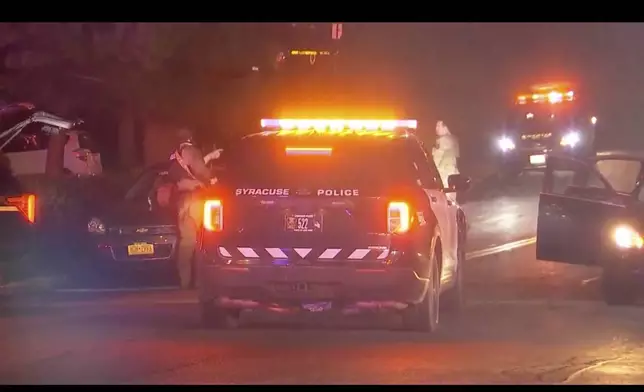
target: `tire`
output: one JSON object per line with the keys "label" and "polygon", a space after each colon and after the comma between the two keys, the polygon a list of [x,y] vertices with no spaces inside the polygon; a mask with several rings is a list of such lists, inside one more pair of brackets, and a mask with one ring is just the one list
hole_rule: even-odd
{"label": "tire", "polygon": [[240,311],[235,309],[228,309],[222,308],[216,305],[211,301],[206,302],[200,302],[200,307],[201,323],[204,328],[213,329],[237,329],[240,324]]}
{"label": "tire", "polygon": [[637,288],[632,279],[627,272],[620,272],[605,268],[602,274],[602,292],[604,300],[607,304],[612,306],[627,305],[633,305],[638,301],[637,292]]}
{"label": "tire", "polygon": [[460,243],[457,251],[458,255],[457,268],[454,286],[440,295],[440,309],[450,313],[456,314],[460,313],[465,306],[464,279],[465,248]]}
{"label": "tire", "polygon": [[402,322],[404,330],[432,333],[438,329],[440,304],[439,298],[440,282],[438,263],[436,254],[434,252],[431,262],[428,286],[422,301],[417,304],[410,304],[402,313]]}

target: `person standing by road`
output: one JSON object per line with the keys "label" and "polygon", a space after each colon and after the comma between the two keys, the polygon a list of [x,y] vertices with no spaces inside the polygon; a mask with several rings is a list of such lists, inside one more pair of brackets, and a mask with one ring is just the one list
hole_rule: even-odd
{"label": "person standing by road", "polygon": [[[444,187],[448,188],[448,176],[455,174],[459,174],[458,163],[458,159],[460,155],[458,142],[455,136],[451,134],[448,127],[444,123],[443,121],[438,121],[436,127],[436,134],[437,136],[434,148],[432,150],[432,155],[436,166],[443,182]],[[454,201],[456,201],[456,194],[449,194],[448,196]]]}
{"label": "person standing by road", "polygon": [[170,158],[172,162],[169,169],[169,176],[176,186],[177,196],[177,212],[179,235],[179,242],[177,252],[177,268],[182,288],[187,289],[194,287],[195,275],[193,260],[198,230],[201,219],[201,213],[194,198],[195,192],[211,183],[211,174],[204,160],[203,154],[194,142],[194,133],[189,129],[184,127],[179,130],[178,135],[180,139],[179,145]]}

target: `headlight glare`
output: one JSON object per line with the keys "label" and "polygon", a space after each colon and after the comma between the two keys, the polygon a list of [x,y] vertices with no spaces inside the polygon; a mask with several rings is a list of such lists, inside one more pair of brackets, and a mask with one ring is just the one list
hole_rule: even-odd
{"label": "headlight glare", "polygon": [[639,233],[629,226],[623,225],[615,228],[613,234],[613,239],[617,247],[625,249],[637,248],[638,250],[644,246],[644,240]]}
{"label": "headlight glare", "polygon": [[515,143],[509,138],[504,136],[498,140],[498,146],[503,152],[515,149]]}
{"label": "headlight glare", "polygon": [[581,140],[581,138],[579,132],[575,131],[569,131],[568,133],[563,136],[560,143],[562,146],[575,147]]}

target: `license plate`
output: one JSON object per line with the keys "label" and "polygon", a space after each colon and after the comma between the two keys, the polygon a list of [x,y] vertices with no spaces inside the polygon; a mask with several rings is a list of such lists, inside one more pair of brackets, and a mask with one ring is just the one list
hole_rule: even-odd
{"label": "license plate", "polygon": [[323,221],[321,215],[312,213],[310,214],[297,214],[287,213],[285,216],[285,230],[289,232],[317,232],[322,231],[322,227]]}
{"label": "license plate", "polygon": [[129,245],[128,246],[128,256],[146,255],[150,255],[154,254],[154,246],[153,244],[143,243],[137,243]]}
{"label": "license plate", "polygon": [[546,156],[542,154],[540,155],[531,155],[530,158],[530,162],[532,165],[536,165],[545,164],[546,160]]}

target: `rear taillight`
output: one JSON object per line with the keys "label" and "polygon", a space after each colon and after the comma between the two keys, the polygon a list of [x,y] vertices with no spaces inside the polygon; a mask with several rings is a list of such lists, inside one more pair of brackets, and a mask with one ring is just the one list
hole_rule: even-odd
{"label": "rear taillight", "polygon": [[7,206],[0,206],[0,211],[17,211],[22,213],[27,219],[30,223],[35,223],[36,205],[36,196],[32,194],[27,194],[17,197],[6,197]]}
{"label": "rear taillight", "polygon": [[204,204],[203,225],[206,230],[215,232],[223,230],[223,205],[221,200],[206,200]]}
{"label": "rear taillight", "polygon": [[387,228],[390,233],[404,233],[408,231],[410,227],[411,223],[411,218],[409,205],[405,202],[397,201],[393,201],[388,204],[387,215]]}

